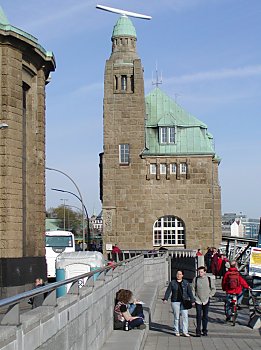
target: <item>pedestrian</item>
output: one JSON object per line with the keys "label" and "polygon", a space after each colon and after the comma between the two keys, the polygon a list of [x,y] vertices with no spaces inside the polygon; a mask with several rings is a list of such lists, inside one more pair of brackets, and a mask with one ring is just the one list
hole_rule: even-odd
{"label": "pedestrian", "polygon": [[109,259],[107,263],[107,267],[108,266],[112,267],[112,270],[114,270],[116,266],[116,262],[112,259]]}
{"label": "pedestrian", "polygon": [[196,329],[196,336],[199,337],[201,336],[201,323],[202,325],[202,335],[207,337],[208,333],[208,314],[210,302],[210,298],[214,296],[216,292],[215,281],[206,274],[206,267],[201,265],[198,269],[198,276],[193,279],[192,286],[192,291],[195,299],[196,313],[196,320],[197,324]]}
{"label": "pedestrian", "polygon": [[[178,270],[176,274],[176,278],[170,282],[166,291],[162,302],[166,304],[171,292],[171,304],[174,316],[174,332],[176,336],[180,336],[181,332],[186,337],[190,337],[188,330],[188,309],[185,308],[185,301],[190,300],[193,306],[195,300],[194,299],[191,288],[189,282],[185,279],[183,279],[184,273],[182,270]],[[182,316],[182,328],[180,332],[180,315]]]}
{"label": "pedestrian", "polygon": [[197,250],[196,256],[202,256],[203,255],[200,248]]}
{"label": "pedestrian", "polygon": [[[37,295],[29,299],[28,303],[31,304],[33,309],[42,305],[43,302],[45,297],[44,293]],[[42,278],[37,278],[35,279],[34,288],[38,288],[43,286],[45,285]]]}
{"label": "pedestrian", "polygon": [[142,305],[137,303],[137,304],[132,313],[129,310],[129,304],[133,304],[135,302],[133,298],[133,293],[129,290],[121,289],[116,295],[117,302],[114,309],[114,329],[123,330],[123,329],[128,330],[135,328],[141,329],[145,329],[147,327],[144,323],[144,318]]}
{"label": "pedestrian", "polygon": [[208,273],[211,272],[211,263],[212,251],[210,247],[209,248],[208,246],[207,251],[204,257],[206,268],[207,266],[207,271]]}
{"label": "pedestrian", "polygon": [[114,261],[118,262],[119,260],[122,261],[122,252],[121,250],[115,242],[115,244],[111,252],[112,258]]}
{"label": "pedestrian", "polygon": [[238,310],[239,308],[240,310],[243,297],[244,288],[246,289],[250,289],[251,291],[251,288],[248,284],[240,274],[237,268],[237,263],[235,260],[231,260],[230,267],[227,272],[226,272],[222,281],[222,288],[226,293],[225,309],[226,317],[226,321],[229,321],[231,317],[231,311],[229,307],[230,303],[232,299],[233,295],[237,294],[237,298]]}
{"label": "pedestrian", "polygon": [[218,259],[219,255],[217,250],[214,246],[213,249],[213,251],[211,259],[211,271],[213,275],[217,277],[218,273]]}
{"label": "pedestrian", "polygon": [[219,258],[218,256],[218,275],[221,279],[224,276],[227,270],[228,259],[226,258],[224,254],[221,254]]}

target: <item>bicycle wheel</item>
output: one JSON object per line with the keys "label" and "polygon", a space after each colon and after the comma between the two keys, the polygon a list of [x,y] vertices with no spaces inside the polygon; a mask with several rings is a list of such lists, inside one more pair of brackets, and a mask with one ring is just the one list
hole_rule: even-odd
{"label": "bicycle wheel", "polygon": [[236,304],[232,306],[232,314],[231,321],[232,319],[232,324],[234,327],[236,322],[237,316],[237,306]]}

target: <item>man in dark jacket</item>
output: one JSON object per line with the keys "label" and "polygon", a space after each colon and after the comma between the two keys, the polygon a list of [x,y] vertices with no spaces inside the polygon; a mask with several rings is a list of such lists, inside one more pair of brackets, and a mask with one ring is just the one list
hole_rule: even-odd
{"label": "man in dark jacket", "polygon": [[230,303],[232,299],[233,295],[237,294],[237,301],[238,305],[240,305],[242,301],[243,297],[243,288],[247,289],[251,289],[247,282],[244,279],[240,274],[236,266],[237,266],[237,262],[234,260],[230,262],[230,267],[228,270],[225,274],[222,281],[222,288],[226,293],[226,305],[225,309],[226,313],[226,321],[229,321],[231,317],[231,311],[229,307]]}
{"label": "man in dark jacket", "polygon": [[183,301],[186,300],[191,300],[192,303],[194,303],[194,299],[190,285],[187,280],[183,279],[184,273],[182,270],[178,270],[176,275],[176,279],[175,279],[170,282],[163,299],[163,303],[167,303],[167,301],[171,293],[171,305],[173,310],[174,318],[174,332],[176,336],[180,336],[179,325],[180,313],[182,317],[182,332],[184,336],[189,337],[188,328],[188,310],[184,308]]}

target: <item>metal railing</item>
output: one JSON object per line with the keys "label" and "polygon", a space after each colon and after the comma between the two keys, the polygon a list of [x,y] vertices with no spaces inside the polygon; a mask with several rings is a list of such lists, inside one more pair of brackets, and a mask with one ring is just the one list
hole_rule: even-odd
{"label": "metal railing", "polygon": [[70,278],[66,279],[62,281],[51,283],[44,286],[35,288],[29,291],[21,293],[17,295],[0,300],[0,308],[7,307],[8,305],[8,309],[0,323],[2,325],[20,325],[20,302],[25,299],[29,299],[42,294],[47,294],[43,302],[42,306],[56,306],[57,304],[56,290],[60,287],[64,286],[70,283],[73,283],[66,294],[79,294],[80,287],[78,282],[83,279],[87,278],[86,282],[81,286],[93,287],[95,282],[94,275],[100,274],[95,281],[104,280],[106,276],[112,276],[112,272],[120,272],[120,267],[124,267],[132,263],[143,256],[140,254],[129,259],[119,262],[112,266],[106,266],[102,268]]}
{"label": "metal railing", "polygon": [[184,257],[196,257],[196,250],[188,249],[167,249],[162,251],[158,250],[153,251],[151,250],[124,250],[123,249],[121,253],[108,253],[108,259],[112,259],[117,262],[122,260],[123,259],[129,259],[138,255],[143,255],[145,259],[146,258],[150,258],[168,256],[175,257],[179,256]]}

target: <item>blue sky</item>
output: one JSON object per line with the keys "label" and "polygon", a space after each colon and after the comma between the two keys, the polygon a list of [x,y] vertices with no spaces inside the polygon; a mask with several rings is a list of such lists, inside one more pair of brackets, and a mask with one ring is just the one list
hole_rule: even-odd
{"label": "blue sky", "polygon": [[[220,181],[222,188],[222,212],[242,212],[251,217],[259,217],[261,213],[261,75],[261,0],[255,0],[105,0],[99,0],[100,4],[147,14],[154,18],[150,21],[132,19],[137,32],[138,42],[138,52],[144,67],[145,90],[147,94],[152,89],[151,80],[157,63],[158,69],[163,75],[162,89],[171,96],[185,109],[207,124],[210,132],[214,135],[216,152],[222,159],[219,169]],[[111,51],[111,32],[119,16],[95,9],[97,1],[87,0],[2,0],[0,3],[12,25],[16,26],[37,37],[41,45],[47,50],[52,50],[56,56],[57,69],[52,75],[52,82],[47,86],[46,135],[47,166],[59,169],[71,176],[80,188],[89,213],[98,212],[101,207],[99,199],[99,154],[102,150],[102,126],[103,80],[105,60],[109,58]],[[70,195],[51,191],[51,187],[77,192],[67,177],[47,170],[46,183],[47,207],[61,205],[61,198],[66,198],[69,205],[80,206],[79,202]]]}

